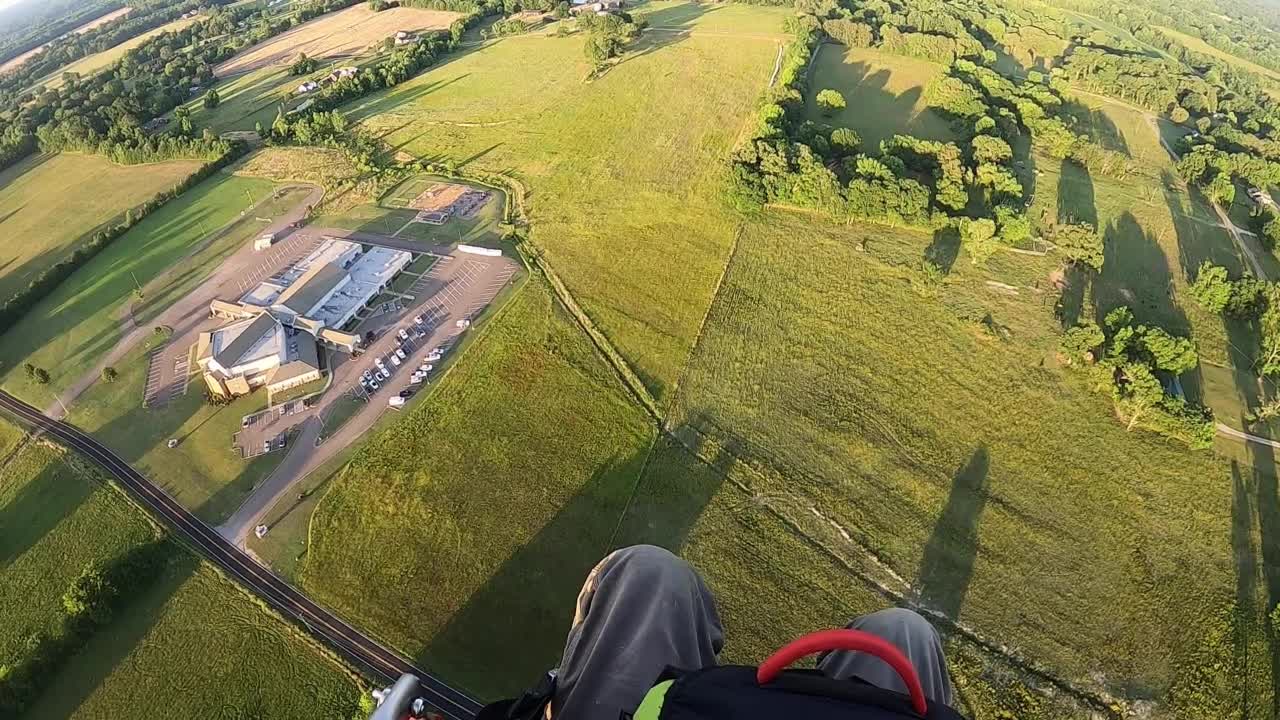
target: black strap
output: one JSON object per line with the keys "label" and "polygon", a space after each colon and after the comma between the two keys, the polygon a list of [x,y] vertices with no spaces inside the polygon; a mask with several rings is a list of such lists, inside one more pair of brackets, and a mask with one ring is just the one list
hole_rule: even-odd
{"label": "black strap", "polygon": [[545,709],[554,696],[556,685],[555,671],[548,671],[535,686],[525,691],[519,698],[497,701],[486,706],[476,715],[476,720],[538,720],[544,716]]}

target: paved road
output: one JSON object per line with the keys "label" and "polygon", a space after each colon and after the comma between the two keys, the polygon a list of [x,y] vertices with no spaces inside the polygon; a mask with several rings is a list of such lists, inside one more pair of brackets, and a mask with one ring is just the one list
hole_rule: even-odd
{"label": "paved road", "polygon": [[107,448],[74,427],[44,415],[35,408],[0,390],[0,411],[36,431],[53,437],[92,460],[110,474],[158,520],[170,528],[208,561],[219,567],[282,615],[299,620],[311,634],[359,666],[365,667],[381,679],[391,681],[407,671],[422,679],[427,699],[447,717],[456,720],[471,720],[481,707],[478,702],[424,671],[344,622],[259,564],[200,520]]}
{"label": "paved road", "polygon": [[[174,334],[156,364],[157,375],[154,379],[157,389],[156,398],[163,402],[163,395],[175,384],[175,364],[185,357],[203,322],[207,320],[209,304],[215,298],[239,297],[231,289],[238,281],[266,263],[281,267],[296,256],[306,246],[301,243],[289,244],[292,236],[280,244],[294,249],[292,256],[278,250],[275,254],[255,252],[250,242],[227,258],[212,275],[191,292],[177,301],[144,327],[136,326],[129,317],[121,322],[129,329],[113,348],[57,397],[45,414],[61,419],[70,404],[100,378],[102,368],[118,364],[122,358],[156,326],[167,326],[174,329]],[[283,234],[291,224],[304,219],[307,207],[318,203],[325,193],[321,187],[306,186],[312,189],[305,199],[262,231]],[[244,218],[238,217],[194,246],[192,252],[197,252]],[[149,293],[159,292],[168,281],[169,271],[147,284],[143,291]],[[245,216],[254,211],[255,206],[245,211]],[[175,268],[182,269],[180,261]]]}
{"label": "paved road", "polygon": [[[415,287],[416,298],[399,316],[406,319],[420,313],[428,323],[428,336],[412,343],[409,357],[369,402],[317,445],[323,429],[321,421],[334,403],[340,402],[345,391],[357,388],[360,373],[372,366],[372,359],[391,352],[398,344],[393,332],[387,332],[368,347],[361,357],[335,364],[331,386],[315,407],[286,419],[288,424],[272,423],[272,434],[296,427],[299,431],[279,465],[217,530],[232,542],[241,543],[279,501],[307,475],[363,436],[388,409],[387,398],[408,387],[412,369],[418,367],[432,348],[451,346],[463,331],[455,326],[457,319],[471,318],[481,312],[510,280],[519,267],[512,258],[477,256],[444,247],[432,247],[429,252],[441,258]],[[386,236],[331,229],[307,229],[299,232],[318,241],[325,236],[346,238],[366,243],[422,252],[425,245]]]}

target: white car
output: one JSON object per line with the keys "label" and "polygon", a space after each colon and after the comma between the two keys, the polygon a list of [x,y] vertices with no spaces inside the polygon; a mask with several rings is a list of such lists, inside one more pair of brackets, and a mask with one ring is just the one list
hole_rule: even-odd
{"label": "white car", "polygon": [[383,381],[387,380],[390,376],[389,372],[384,369],[376,373],[375,379],[379,381]]}
{"label": "white car", "polygon": [[401,340],[408,340],[409,336],[406,330],[402,328],[398,331],[398,335]]}
{"label": "white car", "polygon": [[263,524],[258,524],[255,529],[255,536],[260,539],[264,537],[267,533],[269,529],[267,525]]}
{"label": "white car", "polygon": [[465,329],[469,327],[471,323],[471,321],[467,319],[459,319],[455,324],[457,328],[461,329]]}
{"label": "white car", "polygon": [[395,355],[391,356],[391,361],[394,366],[399,366],[403,363],[400,358]]}
{"label": "white car", "polygon": [[430,363],[425,362],[419,367],[420,372],[424,373],[424,374],[429,372],[433,370],[434,366]]}
{"label": "white car", "polygon": [[435,362],[440,360],[442,356],[438,349],[433,349],[426,358],[426,362]]}
{"label": "white car", "polygon": [[406,359],[406,354],[403,349],[397,348],[395,351],[395,356],[402,360]]}
{"label": "white car", "polygon": [[419,325],[423,324],[423,319],[421,315],[416,315],[412,318],[412,322]]}
{"label": "white car", "polygon": [[380,370],[385,371],[386,367],[384,361],[382,357],[377,357],[374,362],[375,366]]}
{"label": "white car", "polygon": [[421,372],[414,372],[411,376],[410,380],[411,384],[416,384],[421,382],[423,377]]}

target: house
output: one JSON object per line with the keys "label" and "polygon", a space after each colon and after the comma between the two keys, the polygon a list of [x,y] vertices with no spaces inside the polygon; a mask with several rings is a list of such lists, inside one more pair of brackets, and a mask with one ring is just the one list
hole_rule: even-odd
{"label": "house", "polygon": [[394,37],[394,42],[396,46],[404,45],[415,44],[419,41],[419,37],[412,33],[404,31],[398,31]]}
{"label": "house", "polygon": [[575,4],[570,11],[575,14],[590,13],[603,14],[622,9],[622,4],[621,0],[596,0],[589,2],[578,2],[575,0]]}
{"label": "house", "polygon": [[304,94],[315,91],[319,88],[319,84],[317,82],[308,80],[299,85],[297,89],[297,94]]}
{"label": "house", "polygon": [[333,71],[330,76],[333,80],[338,80],[355,77],[358,71],[357,67],[351,66],[344,66]]}

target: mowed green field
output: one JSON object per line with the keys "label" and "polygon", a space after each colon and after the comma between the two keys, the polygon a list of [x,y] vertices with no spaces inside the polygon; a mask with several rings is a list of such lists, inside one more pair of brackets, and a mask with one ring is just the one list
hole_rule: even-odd
{"label": "mowed green field", "polygon": [[35,155],[0,172],[0,263],[0,303],[24,287],[42,271],[68,256],[102,225],[121,216],[126,209],[133,207],[181,181],[199,167],[198,161],[178,161],[132,166],[118,165],[98,156],[63,153],[55,155]]}
{"label": "mowed green field", "polygon": [[[274,186],[270,181],[220,172],[157,210],[75,272],[0,339],[0,387],[43,408],[53,401],[52,393],[61,390],[94,365],[123,336],[121,310],[134,299],[135,289],[161,274],[194,249],[202,238],[237,218],[241,212],[268,195]],[[48,371],[53,381],[47,386],[38,386],[26,378],[21,367],[29,362]]]}
{"label": "mowed green field", "polygon": [[289,95],[305,78],[291,75],[287,66],[269,66],[254,70],[220,81],[216,86],[221,101],[216,108],[208,109],[203,106],[203,95],[197,97],[185,105],[192,113],[193,124],[200,128],[208,127],[219,133],[231,131],[254,131],[256,121],[268,129],[282,105],[287,112],[303,101],[304,97],[293,98]]}
{"label": "mowed green field", "polygon": [[[808,115],[816,121],[855,129],[863,139],[863,146],[875,150],[881,141],[897,134],[907,134],[926,139],[949,141],[956,139],[947,121],[927,106],[923,98],[925,87],[946,68],[936,63],[889,54],[872,48],[849,48],[836,44],[825,44],[820,49],[810,72],[809,92],[806,102]],[[843,95],[847,104],[845,109],[829,116],[817,109],[814,98],[822,89],[834,89]]]}
{"label": "mowed green field", "polygon": [[608,549],[615,526],[640,473],[655,430],[609,368],[540,280],[532,280],[492,319],[479,343],[460,360],[430,397],[371,438],[327,489],[311,520],[309,548],[298,581],[312,597],[461,686],[489,699],[515,692],[556,662],[572,614],[573,600],[584,575]]}
{"label": "mowed green field", "polygon": [[[1022,280],[1015,295],[987,290],[986,278],[1014,284],[1018,268],[975,269],[961,258],[936,299],[923,300],[912,288],[913,266],[893,260],[912,246],[909,234],[891,241],[883,230],[825,227],[811,219],[774,216],[745,233],[682,387],[675,424],[703,432],[735,461],[753,465],[752,494],[794,524],[794,530],[855,567],[886,564],[874,577],[1085,688],[1160,700],[1162,717],[1190,717],[1192,709],[1220,708],[1244,691],[1269,693],[1269,669],[1247,661],[1247,652],[1263,653],[1264,590],[1253,578],[1258,559],[1242,548],[1270,540],[1238,508],[1265,500],[1264,482],[1249,490],[1225,462],[1140,431],[1129,433],[1113,416],[1109,399],[1054,361],[1055,320],[1047,300]],[[802,559],[779,551],[757,562],[804,577],[809,572]],[[739,562],[732,555],[705,559],[733,573]],[[859,253],[855,245],[866,236],[882,252]],[[1041,260],[1008,258],[1003,261],[1033,267]],[[929,241],[922,236],[913,245],[921,255]],[[816,512],[825,521],[811,531]]]}
{"label": "mowed green field", "polygon": [[[360,687],[349,673],[223,577],[175,544],[166,570],[150,585],[128,588],[128,602],[102,630],[90,636],[82,650],[43,679],[45,690],[21,717],[25,720],[83,717],[138,718],[213,716],[224,718],[347,718],[353,714]],[[34,442],[6,460],[0,474],[0,654],[15,658],[31,633],[56,631],[64,592],[78,574],[90,563],[109,563],[157,536],[154,527],[122,495],[102,483],[102,476],[76,455]],[[15,427],[0,422],[6,437]]]}
{"label": "mowed green field", "polygon": [[384,93],[372,95],[346,108],[394,147],[425,159],[453,159],[469,168],[513,174],[528,188],[532,237],[579,301],[661,399],[667,396],[696,337],[739,223],[722,205],[720,191],[727,153],[742,131],[775,65],[786,9],[655,1],[636,8],[653,26],[615,68],[589,82],[582,37],[517,36],[471,49]]}
{"label": "mowed green field", "polygon": [[496,246],[501,238],[499,226],[503,218],[506,192],[485,186],[471,185],[475,189],[488,192],[491,197],[470,217],[452,216],[441,225],[411,222],[418,211],[407,206],[422,192],[437,183],[459,183],[439,176],[423,175],[409,178],[388,191],[375,202],[364,203],[335,214],[318,217],[313,222],[315,226],[342,228],[395,236],[435,244],[464,243],[485,246]]}

